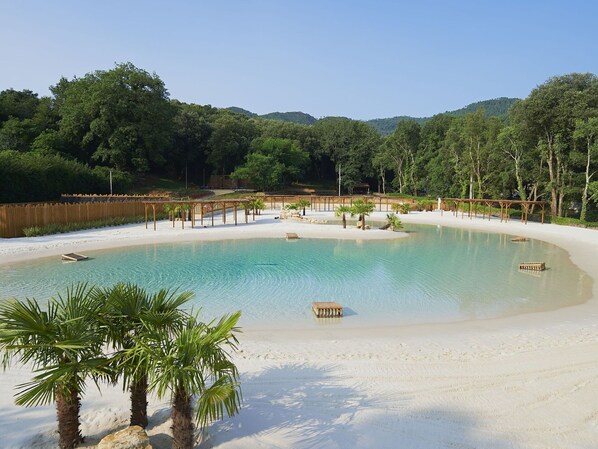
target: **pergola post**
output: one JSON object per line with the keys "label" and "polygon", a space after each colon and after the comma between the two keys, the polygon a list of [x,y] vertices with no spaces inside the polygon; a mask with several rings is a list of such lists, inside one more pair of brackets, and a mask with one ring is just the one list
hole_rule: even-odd
{"label": "pergola post", "polygon": [[154,232],[156,229],[156,209],[155,204],[152,204],[153,214],[154,228]]}

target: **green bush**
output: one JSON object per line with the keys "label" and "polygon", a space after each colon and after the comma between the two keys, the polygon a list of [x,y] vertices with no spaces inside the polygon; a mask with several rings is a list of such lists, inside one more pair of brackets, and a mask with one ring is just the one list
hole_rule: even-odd
{"label": "green bush", "polygon": [[589,228],[598,228],[598,222],[583,221],[577,218],[565,217],[551,216],[551,223],[560,225],[580,227]]}
{"label": "green bush", "polygon": [[393,204],[391,207],[394,212],[396,213],[400,212],[402,214],[408,214],[411,209],[411,205],[408,203],[396,203],[398,204]]}
{"label": "green bush", "polygon": [[[41,154],[32,152],[28,153],[23,153],[16,151],[0,151],[0,203],[47,201],[57,201],[63,193],[105,194],[110,193],[109,175],[110,169],[103,167],[97,167],[93,169],[84,164],[55,155]],[[124,193],[131,184],[131,175],[112,169],[113,193]]]}

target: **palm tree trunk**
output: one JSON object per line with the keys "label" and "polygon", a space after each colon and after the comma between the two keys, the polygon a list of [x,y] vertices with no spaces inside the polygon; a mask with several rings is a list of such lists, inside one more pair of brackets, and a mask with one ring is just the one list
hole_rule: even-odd
{"label": "palm tree trunk", "polygon": [[60,449],[74,449],[79,443],[83,442],[83,438],[80,432],[79,414],[80,408],[80,400],[77,389],[72,385],[69,392],[60,389],[56,389],[56,404],[59,438],[59,445]]}
{"label": "palm tree trunk", "polygon": [[365,214],[362,214],[361,217],[362,230],[366,231],[365,230]]}
{"label": "palm tree trunk", "polygon": [[344,212],[342,215],[343,230],[344,229],[346,229],[346,216]]}
{"label": "palm tree trunk", "polygon": [[148,424],[147,411],[147,393],[148,383],[146,375],[142,375],[130,385],[131,414],[130,421],[130,426],[141,426],[142,428],[146,428]]}
{"label": "palm tree trunk", "polygon": [[193,429],[191,399],[184,390],[178,388],[175,394],[171,416],[172,418],[172,430],[173,440],[172,449],[193,449]]}

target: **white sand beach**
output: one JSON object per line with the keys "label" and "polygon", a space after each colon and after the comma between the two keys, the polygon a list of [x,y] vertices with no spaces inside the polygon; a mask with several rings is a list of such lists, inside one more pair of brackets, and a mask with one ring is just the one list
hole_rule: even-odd
{"label": "white sand beach", "polygon": [[[235,361],[241,373],[243,408],[237,416],[212,424],[199,447],[234,448],[367,448],[438,449],[444,448],[533,449],[565,448],[590,449],[598,448],[598,231],[545,224],[456,217],[447,212],[417,212],[399,216],[405,222],[459,227],[524,236],[549,242],[565,249],[573,262],[594,279],[592,299],[583,304],[553,311],[496,319],[443,324],[374,328],[339,328],[323,326],[317,329],[244,329]],[[410,238],[404,234],[377,230],[342,229],[336,226],[301,223],[275,220],[276,211],[267,211],[248,224],[180,229],[181,223],[159,222],[156,232],[142,224],[37,238],[0,239],[0,264],[110,247],[177,241],[268,237],[283,238],[287,232],[296,232],[300,237],[363,239]],[[14,367],[0,375],[0,448],[54,448],[57,444],[54,406],[24,409],[13,405],[13,387],[31,376],[26,368]],[[88,438],[85,447],[94,447],[102,436],[128,425],[128,396],[117,387],[104,387],[101,394],[91,385],[82,400],[82,431]],[[150,400],[150,424],[148,430],[155,448],[169,448],[168,403]],[[309,217],[321,219],[332,218],[331,213],[309,213]],[[372,218],[382,219],[386,213],[374,213]]]}

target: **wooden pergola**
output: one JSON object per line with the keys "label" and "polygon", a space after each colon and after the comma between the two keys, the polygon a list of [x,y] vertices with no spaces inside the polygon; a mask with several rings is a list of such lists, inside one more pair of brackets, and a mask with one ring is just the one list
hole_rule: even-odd
{"label": "wooden pergola", "polygon": [[[190,210],[191,224],[192,229],[195,225],[195,216],[199,207],[201,227],[204,225],[204,218],[206,214],[210,214],[211,222],[211,226],[214,226],[214,215],[216,211],[222,211],[222,216],[223,224],[226,224],[227,209],[233,209],[234,224],[238,225],[238,209],[244,210],[245,223],[249,222],[248,221],[247,205],[252,200],[246,199],[223,199],[221,200],[172,200],[174,201],[162,200],[144,201],[145,213],[145,222],[146,230],[148,227],[148,213],[151,208],[153,215],[153,220],[154,230],[156,230],[156,208],[161,206],[170,205],[176,208],[178,206],[182,215],[181,222],[183,230],[184,228],[186,215]],[[172,212],[172,225],[175,226],[176,214]]]}
{"label": "wooden pergola", "polygon": [[527,224],[530,211],[536,206],[540,208],[541,222],[543,225],[545,216],[545,208],[548,203],[543,201],[503,200],[505,199],[475,199],[441,198],[441,201],[449,205],[449,210],[452,210],[456,217],[461,209],[462,219],[466,213],[470,219],[474,216],[477,216],[478,211],[476,205],[482,205],[482,219],[488,214],[488,220],[490,220],[493,208],[500,207],[500,221],[508,222],[510,218],[510,211],[513,206],[520,206],[521,212],[521,222]]}

